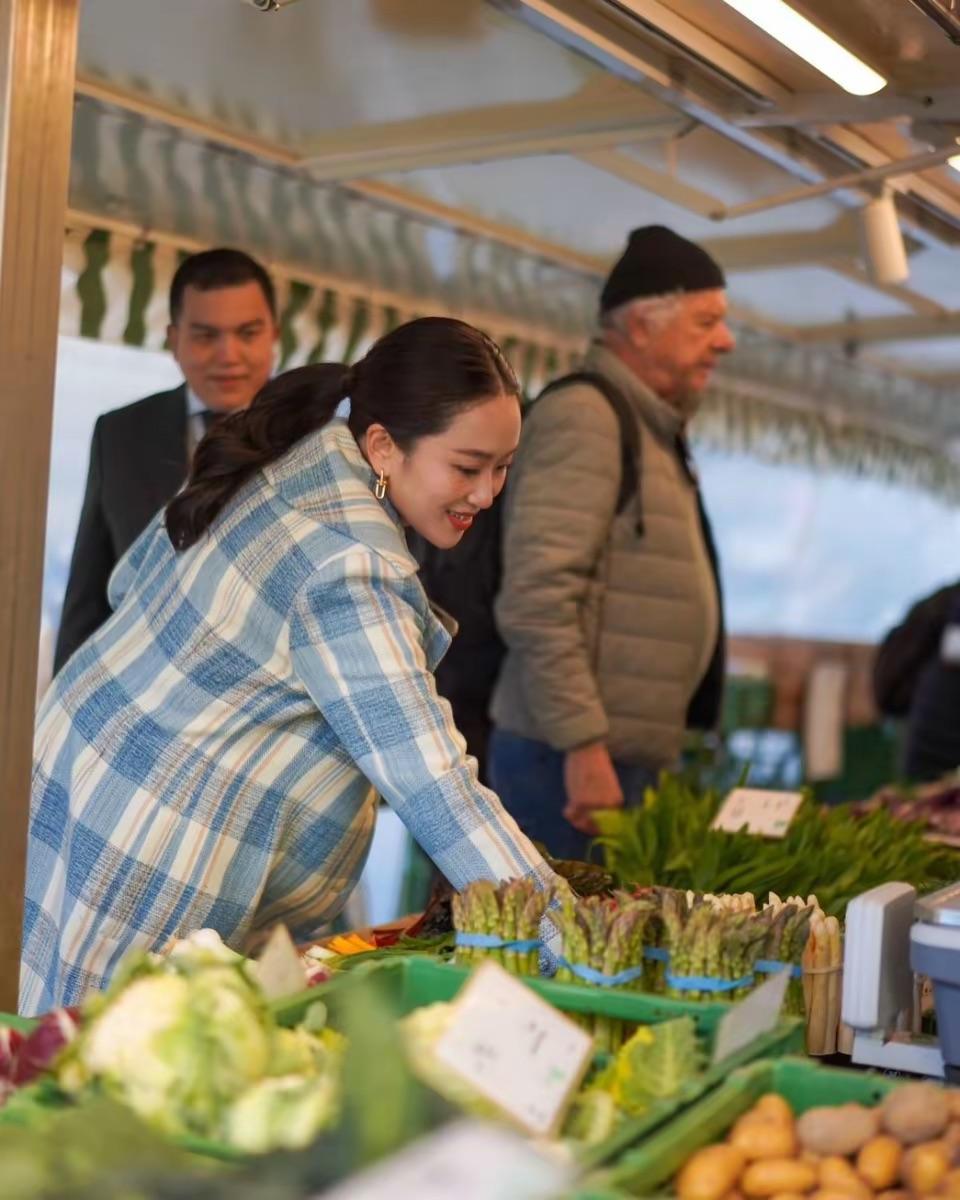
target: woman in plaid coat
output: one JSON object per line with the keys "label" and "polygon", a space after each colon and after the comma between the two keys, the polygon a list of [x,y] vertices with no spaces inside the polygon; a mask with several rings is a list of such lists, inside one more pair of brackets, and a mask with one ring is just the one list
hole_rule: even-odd
{"label": "woman in plaid coat", "polygon": [[[174,937],[208,926],[241,951],[278,920],[305,939],[336,915],[360,875],[372,836],[379,793],[457,888],[479,878],[535,877],[547,885],[552,873],[491,792],[482,787],[432,676],[451,636],[429,605],[405,542],[404,525],[441,547],[453,547],[500,491],[520,434],[519,387],[491,339],[459,321],[429,317],[401,327],[381,339],[355,368],[326,365],[300,368],[269,383],[248,410],[231,417],[200,444],[187,485],[132,547],[110,578],[111,619],[68,661],[42,702],[36,733],[21,980],[20,1011],[33,1014],[104,987],[124,953],[134,947],[158,949]],[[351,402],[347,421],[333,417],[345,397]]]}

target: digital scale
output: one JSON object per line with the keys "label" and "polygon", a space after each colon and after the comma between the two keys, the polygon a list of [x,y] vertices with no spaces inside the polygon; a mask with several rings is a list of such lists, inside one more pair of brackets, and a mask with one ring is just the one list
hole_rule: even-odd
{"label": "digital scale", "polygon": [[[862,894],[847,906],[845,937],[842,1021],[853,1030],[852,1059],[859,1064],[960,1081],[960,882],[920,899],[912,886],[894,881]],[[920,1033],[924,997],[923,978],[931,982],[939,1032],[936,1038]]]}

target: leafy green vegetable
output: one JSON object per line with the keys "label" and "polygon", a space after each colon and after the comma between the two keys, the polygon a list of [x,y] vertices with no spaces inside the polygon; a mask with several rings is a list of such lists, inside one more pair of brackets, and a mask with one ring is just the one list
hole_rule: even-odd
{"label": "leafy green vegetable", "polygon": [[229,1144],[244,1152],[259,1154],[274,1148],[299,1149],[310,1145],[318,1131],[333,1124],[339,1112],[339,1090],[335,1076],[328,1074],[317,1076],[303,1076],[293,1075],[263,1079],[245,1090],[227,1112],[225,1120],[226,1137]]}
{"label": "leafy green vegetable", "polygon": [[271,1035],[265,1001],[250,981],[234,966],[215,966],[188,976],[163,972],[135,977],[86,1025],[60,1062],[59,1077],[66,1090],[76,1092],[94,1080],[145,1119],[171,1134],[213,1135],[221,1112],[237,1093],[266,1075],[271,1061]]}
{"label": "leafy green vegetable", "polygon": [[[340,1118],[335,1127],[326,1129],[304,1151],[279,1151],[250,1160],[240,1171],[221,1172],[217,1178],[200,1180],[186,1176],[176,1180],[144,1181],[134,1200],[297,1200],[327,1192],[327,1188],[399,1149],[456,1114],[437,1095],[420,1084],[410,1072],[392,1010],[375,983],[359,974],[350,980],[350,999],[341,1012],[342,1030],[346,1039]],[[82,1200],[102,1200],[91,1195]]]}
{"label": "leafy green vegetable", "polygon": [[573,860],[557,859],[551,856],[546,846],[540,842],[534,842],[535,846],[555,874],[566,880],[576,895],[582,897],[608,894],[614,889],[615,881],[609,872],[595,863]]}
{"label": "leafy green vegetable", "polygon": [[703,1069],[703,1053],[697,1035],[695,1022],[688,1016],[654,1025],[639,1027],[597,1079],[595,1085],[608,1091],[619,1109],[630,1116],[641,1116],[656,1103],[674,1096]]}
{"label": "leafy green vegetable", "polygon": [[664,774],[657,789],[648,789],[643,805],[628,809],[599,811],[594,815],[601,832],[597,844],[602,848],[607,868],[625,885],[661,885],[695,892],[816,895],[825,913],[842,916],[848,902],[860,893],[892,879],[910,883],[920,891],[932,890],[957,878],[960,858],[955,850],[925,841],[923,824],[895,820],[883,809],[862,817],[846,805],[825,809],[805,798],[784,839],[768,840],[744,833],[726,834],[710,829],[721,800],[716,791],[698,791],[683,779]]}
{"label": "leafy green vegetable", "polygon": [[563,1127],[563,1137],[587,1147],[598,1145],[612,1135],[623,1119],[611,1093],[599,1087],[590,1087],[580,1092],[575,1098]]}
{"label": "leafy green vegetable", "polygon": [[89,1001],[80,1033],[57,1062],[56,1077],[65,1093],[81,1097],[97,1090],[125,1103],[140,1117],[165,1133],[227,1143],[245,1151],[304,1145],[336,1117],[344,1048],[342,1034],[323,1028],[324,1006],[313,1006],[300,1028],[279,1028],[259,985],[251,963],[218,944],[181,942],[167,958],[138,953],[126,960],[108,990]]}

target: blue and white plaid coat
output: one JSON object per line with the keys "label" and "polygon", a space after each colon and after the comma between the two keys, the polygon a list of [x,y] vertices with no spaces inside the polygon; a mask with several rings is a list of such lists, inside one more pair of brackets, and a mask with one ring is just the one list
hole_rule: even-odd
{"label": "blue and white plaid coat", "polygon": [[109,586],[114,615],[56,677],[40,708],[36,732],[20,997],[21,1012],[33,1014],[102,987],[131,947],[157,948],[186,931],[211,926],[238,950],[278,920],[306,938],[335,915],[358,880],[371,840],[379,791],[455,886],[477,879],[552,874],[493,794],[480,785],[448,707],[436,694],[432,672],[449,644],[449,635],[429,607],[395,514],[374,498],[372,473],[344,422],[336,421],[301,442],[247,485],[194,547],[176,555],[159,514],[115,570]]}

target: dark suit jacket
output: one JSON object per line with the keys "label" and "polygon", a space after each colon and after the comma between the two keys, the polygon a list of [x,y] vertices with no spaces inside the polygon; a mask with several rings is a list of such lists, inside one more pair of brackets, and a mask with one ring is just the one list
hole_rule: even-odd
{"label": "dark suit jacket", "polygon": [[177,492],[186,477],[188,454],[186,385],[168,392],[160,393],[99,416],[93,431],[86,489],[72,558],[54,660],[54,671],[58,671],[77,648],[112,614],[107,599],[107,584],[113,568],[158,511]]}

